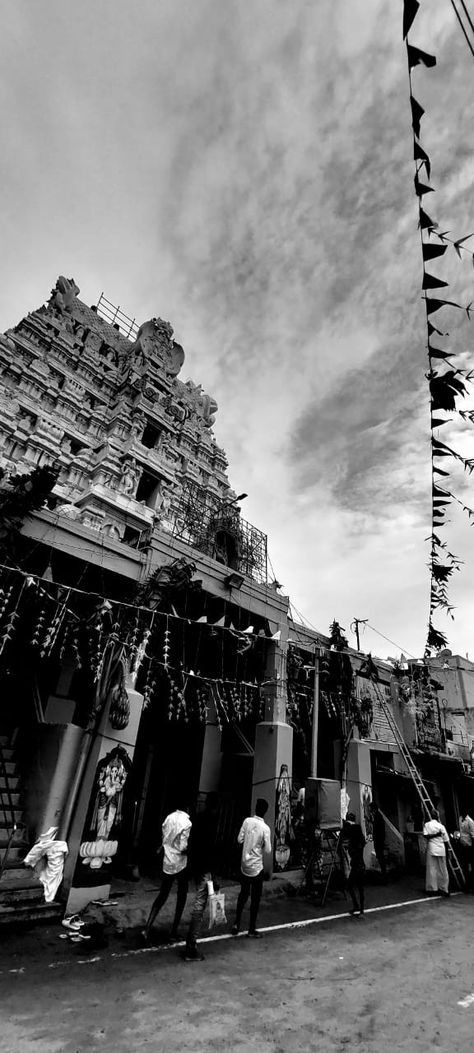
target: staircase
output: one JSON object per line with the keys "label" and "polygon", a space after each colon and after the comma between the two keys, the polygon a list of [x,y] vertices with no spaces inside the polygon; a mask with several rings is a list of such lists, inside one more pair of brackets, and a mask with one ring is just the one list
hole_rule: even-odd
{"label": "staircase", "polygon": [[46,904],[44,900],[43,887],[32,869],[23,866],[22,861],[31,846],[28,841],[23,808],[14,738],[2,735],[0,739],[0,924],[7,923],[29,922],[54,918],[62,914],[63,908],[59,903]]}

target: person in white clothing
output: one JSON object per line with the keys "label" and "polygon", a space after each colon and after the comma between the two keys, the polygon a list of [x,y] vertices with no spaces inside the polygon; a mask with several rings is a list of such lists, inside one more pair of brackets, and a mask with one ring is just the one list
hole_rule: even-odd
{"label": "person in white clothing", "polygon": [[460,817],[459,828],[459,854],[466,883],[469,888],[472,888],[474,875],[474,822],[467,812],[463,811]]}
{"label": "person in white clothing", "polygon": [[237,935],[240,929],[241,916],[250,894],[250,913],[248,937],[261,938],[261,934],[256,928],[256,924],[265,873],[265,855],[269,856],[271,852],[271,836],[270,829],[264,821],[264,817],[268,809],[268,802],[262,798],[256,800],[254,816],[245,819],[238,836],[238,843],[242,844],[241,871],[241,888],[237,902],[235,923],[231,930],[233,935]]}
{"label": "person in white clothing", "polygon": [[178,928],[185,906],[188,892],[187,849],[192,824],[186,807],[177,809],[168,815],[162,825],[163,871],[162,879],[159,893],[152,906],[145,928],[142,932],[142,937],[148,941],[151,928],[157,915],[168,898],[175,879],[177,883],[177,896],[175,914],[169,940],[174,943],[178,938]]}
{"label": "person in white clothing", "polygon": [[426,877],[425,886],[427,892],[439,892],[445,896],[449,896],[449,878],[446,859],[446,844],[449,844],[449,837],[444,826],[439,820],[439,813],[433,809],[431,819],[423,826],[423,834],[427,841],[426,860]]}

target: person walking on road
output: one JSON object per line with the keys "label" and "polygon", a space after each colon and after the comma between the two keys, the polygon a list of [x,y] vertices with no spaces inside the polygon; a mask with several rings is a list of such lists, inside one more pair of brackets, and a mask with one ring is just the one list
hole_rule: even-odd
{"label": "person walking on road", "polygon": [[427,842],[426,857],[426,874],[425,887],[427,892],[439,892],[444,896],[449,896],[449,879],[446,856],[446,846],[449,842],[449,837],[444,826],[439,820],[439,814],[436,809],[432,809],[431,819],[424,824],[423,834]]}
{"label": "person walking on road", "polygon": [[[350,870],[347,879],[347,885],[352,901],[353,907],[350,913],[354,915],[364,916],[365,901],[364,890],[365,868],[363,853],[366,842],[361,827],[356,821],[355,813],[349,812],[343,825],[342,836],[343,845],[347,850],[350,861]],[[360,899],[357,899],[357,892]]]}
{"label": "person walking on road", "polygon": [[216,857],[218,826],[218,794],[211,791],[206,797],[205,810],[197,815],[193,823],[189,845],[189,870],[196,882],[196,892],[191,911],[191,920],[187,934],[186,947],[183,956],[185,961],[204,961],[204,956],[200,952],[197,946],[197,939],[209,893],[209,883],[214,881],[216,866]]}
{"label": "person walking on road", "polygon": [[159,912],[167,900],[175,879],[177,884],[177,896],[174,920],[169,938],[170,942],[178,941],[178,928],[186,902],[188,889],[187,858],[187,847],[192,824],[189,815],[189,806],[177,809],[166,817],[162,825],[162,846],[163,850],[162,879],[159,893],[152,906],[149,916],[142,934],[142,938],[147,941],[154,921]]}
{"label": "person walking on road", "polygon": [[268,802],[262,798],[257,798],[254,815],[245,819],[238,836],[238,843],[242,845],[241,870],[241,887],[237,902],[235,923],[231,931],[233,935],[237,935],[240,930],[241,919],[243,910],[250,895],[250,915],[248,936],[254,938],[261,938],[262,934],[257,930],[256,925],[266,867],[268,864],[265,858],[271,855],[271,835],[269,826],[263,821],[268,809]]}
{"label": "person walking on road", "polygon": [[381,870],[382,879],[386,881],[385,843],[386,831],[384,818],[377,804],[372,801],[371,808],[373,827],[373,837],[374,851]]}

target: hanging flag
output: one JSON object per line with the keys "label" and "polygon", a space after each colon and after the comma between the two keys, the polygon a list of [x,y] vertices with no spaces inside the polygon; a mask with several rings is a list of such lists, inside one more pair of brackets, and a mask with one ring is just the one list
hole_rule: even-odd
{"label": "hanging flag", "polygon": [[415,190],[418,197],[422,197],[428,193],[434,192],[434,188],[420,182],[419,178],[418,173],[416,173],[414,179]]}
{"label": "hanging flag", "polygon": [[433,298],[423,297],[426,302],[426,308],[428,315],[437,312],[442,306],[449,305],[462,309],[461,305],[455,302],[451,301],[435,299]]}
{"label": "hanging flag", "polygon": [[245,634],[252,634],[254,631],[254,627],[255,626],[251,625],[244,630],[241,631]]}
{"label": "hanging flag", "polygon": [[447,287],[449,283],[434,276],[425,271],[424,270],[423,275],[422,289],[427,289],[436,288]]}
{"label": "hanging flag", "polygon": [[420,123],[421,119],[425,112],[424,109],[412,95],[410,95],[410,102],[412,114],[412,126],[415,135],[418,139],[420,135]]}
{"label": "hanging flag", "polygon": [[442,256],[446,252],[447,248],[447,244],[439,244],[424,242],[422,245],[423,260],[426,261]]}
{"label": "hanging flag", "polygon": [[444,333],[438,329],[429,321],[427,322],[428,336],[429,337],[430,337],[435,333],[443,337],[450,335],[446,332]]}
{"label": "hanging flag", "polygon": [[276,641],[280,641],[281,639],[281,630],[278,630],[276,633],[271,636],[271,640]]}
{"label": "hanging flag", "polygon": [[430,158],[417,139],[414,139],[414,161],[421,161],[425,166],[428,179],[430,179],[431,175],[431,165]]}
{"label": "hanging flag", "polygon": [[222,618],[217,621],[211,624],[215,625],[213,626],[224,627],[225,625],[225,616],[222,617]]}
{"label": "hanging flag", "polygon": [[407,44],[408,65],[410,70],[419,64],[422,64],[428,68],[434,67],[437,61],[435,56],[427,53],[414,46]]}
{"label": "hanging flag", "polygon": [[422,230],[425,229],[436,229],[439,224],[432,220],[430,216],[426,213],[424,209],[420,206],[419,211],[419,226]]}
{"label": "hanging flag", "polygon": [[404,0],[403,17],[403,39],[405,39],[410,30],[419,8],[419,0]]}
{"label": "hanging flag", "polygon": [[453,353],[449,351],[442,350],[428,343],[428,348],[429,356],[434,359],[440,359],[445,360],[451,357]]}
{"label": "hanging flag", "polygon": [[[445,424],[451,422],[452,418],[442,419],[436,418],[432,416],[431,419],[431,429],[434,429],[440,427]],[[448,474],[447,472],[443,474]]]}
{"label": "hanging flag", "polygon": [[470,235],[462,237],[464,238],[459,239],[453,243],[455,251],[460,259],[461,255],[460,248],[465,241],[474,236],[473,235],[473,234]]}
{"label": "hanging flag", "polygon": [[197,619],[197,624],[201,623],[202,624],[207,623],[208,619],[207,620],[207,616],[203,615]]}

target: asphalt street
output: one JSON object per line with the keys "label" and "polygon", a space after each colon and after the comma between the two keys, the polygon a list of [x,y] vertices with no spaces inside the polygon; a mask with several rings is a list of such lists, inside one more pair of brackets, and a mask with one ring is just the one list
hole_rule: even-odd
{"label": "asphalt street", "polygon": [[206,956],[203,963],[184,963],[179,949],[159,945],[146,949],[132,943],[118,951],[108,949],[87,954],[79,946],[56,958],[48,947],[40,961],[19,955],[0,969],[1,1020],[0,1053],[110,1053],[130,1053],[146,1049],[158,1053],[199,1053],[203,1050],[230,1053],[307,1053],[311,1050],[368,1053],[393,1048],[398,1053],[439,1050],[447,1053],[471,1049],[474,1024],[474,972],[472,960],[473,897],[460,895],[389,908],[377,908],[361,919],[341,915],[307,925],[308,917],[296,927],[281,927],[281,916],[264,918],[269,929],[260,942],[225,934],[200,945]]}

